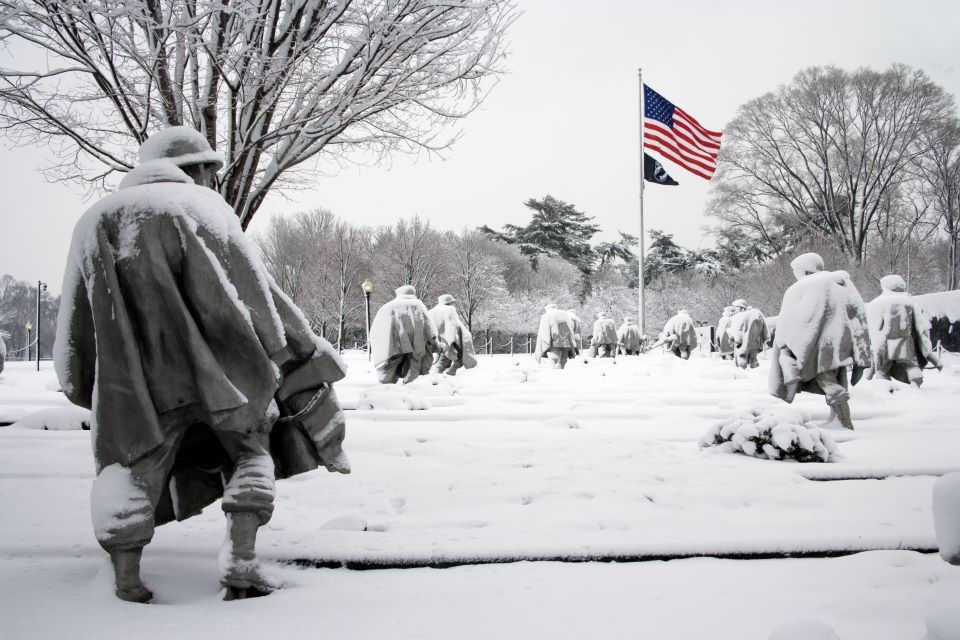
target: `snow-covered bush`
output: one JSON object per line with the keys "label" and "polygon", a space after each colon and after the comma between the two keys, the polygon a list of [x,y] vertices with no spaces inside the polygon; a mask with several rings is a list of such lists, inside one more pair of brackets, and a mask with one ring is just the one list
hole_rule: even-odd
{"label": "snow-covered bush", "polygon": [[794,409],[778,407],[779,408],[753,409],[715,424],[700,440],[700,448],[719,446],[723,451],[740,452],[753,457],[774,460],[790,459],[800,462],[829,462],[835,457],[837,446],[829,433],[811,424],[808,416]]}

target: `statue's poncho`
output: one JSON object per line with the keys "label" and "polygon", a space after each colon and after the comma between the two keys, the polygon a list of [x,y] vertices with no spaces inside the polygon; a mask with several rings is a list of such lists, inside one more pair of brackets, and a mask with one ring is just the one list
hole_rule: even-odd
{"label": "statue's poncho", "polygon": [[639,351],[641,346],[641,336],[639,327],[634,320],[626,320],[617,331],[617,343],[624,351]]}
{"label": "statue's poncho", "polygon": [[789,287],[785,293],[777,320],[770,369],[770,394],[791,402],[798,385],[813,381],[818,374],[849,367],[851,375],[851,384],[855,384],[872,362],[865,307],[861,297],[846,271],[828,272],[824,271],[805,276]]}
{"label": "statue's poncho", "polygon": [[741,357],[751,353],[760,353],[769,338],[769,331],[762,312],[758,309],[747,309],[731,316],[725,331],[729,339],[732,343],[730,347]]}
{"label": "statue's poncho", "polygon": [[678,313],[667,321],[664,327],[663,332],[664,339],[670,349],[685,349],[691,351],[697,347],[698,343],[697,333],[694,322],[688,314],[684,313]]}
{"label": "statue's poncho", "polygon": [[383,383],[394,383],[403,378],[409,381],[428,373],[433,362],[433,355],[439,348],[436,328],[425,305],[413,294],[398,294],[394,299],[384,304],[377,312],[371,325],[370,341],[372,360],[377,370],[379,380]]}
{"label": "statue's poncho", "polygon": [[617,344],[617,329],[614,319],[604,317],[598,319],[594,322],[591,342],[595,345],[613,345]]}
{"label": "statue's poncho", "polygon": [[440,355],[446,357],[452,362],[461,362],[465,370],[475,367],[477,363],[476,356],[471,334],[467,328],[460,319],[455,307],[448,304],[438,304],[429,311],[430,317],[436,327],[440,345],[444,350]]}
{"label": "statue's poncho", "polygon": [[541,316],[534,356],[538,363],[551,349],[560,352],[566,352],[568,358],[575,357],[579,351],[579,347],[573,325],[572,317],[568,312],[557,309],[550,309]]}
{"label": "statue's poncho", "polygon": [[879,371],[889,366],[888,374],[893,378],[905,383],[910,383],[903,364],[913,363],[923,369],[931,362],[935,364],[939,363],[939,359],[933,349],[929,336],[929,326],[922,308],[913,302],[913,297],[905,291],[886,291],[867,304],[867,312],[875,369]]}
{"label": "statue's poncho", "polygon": [[[328,385],[344,377],[346,367],[327,342],[314,335],[297,307],[276,287],[241,229],[235,214],[216,191],[198,186],[172,162],[160,160],[143,164],[126,176],[118,191],[100,200],[81,217],[74,231],[64,279],[54,354],[56,369],[64,393],[72,403],[92,410],[93,449],[98,470],[116,462],[127,467],[162,443],[169,432],[186,424],[203,423],[217,430],[248,433],[264,424],[273,399],[287,373],[296,371],[292,386]],[[334,397],[329,394],[323,425],[315,425],[329,446],[326,463],[342,456],[343,420]],[[282,459],[289,451],[273,451],[278,471],[317,468],[317,450],[310,461]],[[280,401],[304,390],[288,386]]]}

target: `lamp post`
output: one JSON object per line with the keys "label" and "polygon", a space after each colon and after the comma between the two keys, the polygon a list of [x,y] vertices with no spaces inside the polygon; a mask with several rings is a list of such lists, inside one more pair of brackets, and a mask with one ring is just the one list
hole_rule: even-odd
{"label": "lamp post", "polygon": [[26,349],[24,357],[25,362],[30,360],[31,333],[33,329],[32,323],[28,321],[25,326],[27,332]]}
{"label": "lamp post", "polygon": [[37,294],[36,317],[37,338],[36,357],[36,368],[39,373],[40,370],[40,314],[41,292],[47,290],[47,284],[40,281],[38,281]]}
{"label": "lamp post", "polygon": [[373,283],[368,277],[362,284],[361,286],[365,295],[366,334],[368,362],[372,359],[372,354],[370,340],[370,327],[371,323],[370,298],[373,291]]}

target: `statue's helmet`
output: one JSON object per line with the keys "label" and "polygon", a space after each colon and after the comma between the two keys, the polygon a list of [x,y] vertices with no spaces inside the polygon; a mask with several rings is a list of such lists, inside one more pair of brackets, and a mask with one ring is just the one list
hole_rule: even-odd
{"label": "statue's helmet", "polygon": [[214,164],[218,171],[224,164],[222,156],[212,149],[208,141],[199,131],[187,126],[175,126],[161,131],[149,137],[140,147],[138,155],[141,163],[149,162],[154,160],[165,159],[180,167],[198,164]]}
{"label": "statue's helmet", "polygon": [[900,275],[893,274],[882,277],[880,280],[881,287],[883,291],[898,292],[902,292],[906,291],[906,284],[903,278]]}
{"label": "statue's helmet", "polygon": [[438,297],[438,304],[445,305],[453,304],[456,300],[452,295],[448,294],[443,294]]}
{"label": "statue's helmet", "polygon": [[739,309],[744,310],[747,308],[747,302],[743,299],[737,299],[732,302],[730,306],[735,309]]}
{"label": "statue's helmet", "polygon": [[557,305],[554,303],[548,303],[544,308],[545,311],[553,311],[558,309]]}
{"label": "statue's helmet", "polygon": [[395,289],[395,295],[398,297],[416,297],[416,290],[414,286],[410,285],[404,285]]}
{"label": "statue's helmet", "polygon": [[796,275],[807,275],[819,272],[824,269],[824,262],[822,258],[819,254],[810,252],[803,254],[794,259],[790,264],[791,268]]}

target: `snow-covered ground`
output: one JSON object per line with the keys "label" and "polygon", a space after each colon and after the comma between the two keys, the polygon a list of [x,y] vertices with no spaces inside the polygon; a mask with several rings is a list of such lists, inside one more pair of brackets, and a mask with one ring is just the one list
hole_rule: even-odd
{"label": "snow-covered ground", "polygon": [[[237,638],[261,638],[278,632],[332,638],[665,638],[764,640],[782,623],[815,616],[830,624],[844,640],[921,639],[926,611],[943,602],[960,601],[960,571],[937,556],[931,508],[933,482],[942,473],[959,469],[960,359],[947,355],[944,372],[929,371],[922,391],[878,381],[858,384],[850,400],[856,431],[832,431],[843,459],[829,463],[793,463],[699,450],[697,442],[713,424],[747,410],[784,406],[766,393],[767,362],[751,372],[696,354],[687,362],[657,352],[639,357],[572,362],[563,372],[537,366],[529,356],[480,356],[480,365],[453,378],[428,375],[402,390],[380,389],[362,354],[349,354],[350,374],[336,389],[348,412],[347,449],[355,471],[347,477],[316,471],[279,483],[275,518],[262,529],[258,549],[288,587],[264,599],[226,603],[219,600],[216,558],[224,527],[220,509],[160,528],[144,555],[144,578],[161,606],[132,605],[114,600],[109,570],[89,522],[89,489],[93,471],[88,432],[27,429],[78,419],[65,411],[49,362],[39,374],[28,363],[10,362],[0,378],[0,423],[45,408],[45,417],[0,430],[0,599],[5,613],[0,638],[210,637],[228,630]],[[828,414],[821,396],[800,395],[794,406],[820,423]],[[645,560],[641,562],[563,562],[559,560]],[[419,412],[375,407],[430,407]]]}

